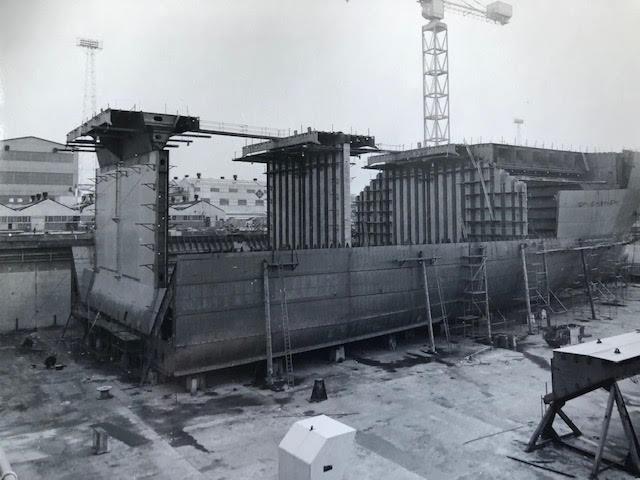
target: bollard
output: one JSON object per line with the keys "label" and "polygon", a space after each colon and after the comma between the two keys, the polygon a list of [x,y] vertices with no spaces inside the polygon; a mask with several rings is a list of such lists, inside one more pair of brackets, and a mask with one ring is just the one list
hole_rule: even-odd
{"label": "bollard", "polygon": [[188,376],[186,382],[187,386],[187,390],[188,390],[191,396],[193,396],[197,395],[198,387],[198,378],[195,376]]}
{"label": "bollard", "polygon": [[105,454],[109,452],[109,443],[108,441],[109,437],[106,431],[101,427],[92,427],[93,431],[93,450],[95,455]]}
{"label": "bollard", "polygon": [[397,337],[392,334],[387,336],[387,345],[389,350],[394,352],[397,348]]}
{"label": "bollard", "polygon": [[344,345],[340,345],[342,346],[335,347],[330,350],[330,361],[332,362],[339,363],[344,362],[346,358]]}
{"label": "bollard", "polygon": [[327,395],[325,384],[323,379],[315,379],[314,384],[310,400],[310,402],[320,402],[328,399]]}
{"label": "bollard", "polygon": [[102,400],[109,399],[113,397],[110,391],[112,388],[112,386],[106,385],[104,386],[100,386],[95,389],[99,392],[98,400]]}

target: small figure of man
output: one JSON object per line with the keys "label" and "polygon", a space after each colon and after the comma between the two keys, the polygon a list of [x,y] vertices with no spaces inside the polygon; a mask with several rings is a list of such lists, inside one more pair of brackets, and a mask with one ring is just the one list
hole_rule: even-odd
{"label": "small figure of man", "polygon": [[540,312],[540,323],[542,324],[546,324],[546,328],[551,326],[550,322],[550,318],[548,315],[546,308],[542,308]]}

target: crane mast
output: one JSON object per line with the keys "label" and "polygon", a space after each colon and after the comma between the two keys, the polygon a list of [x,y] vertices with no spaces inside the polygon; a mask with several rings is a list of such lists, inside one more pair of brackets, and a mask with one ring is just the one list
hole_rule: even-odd
{"label": "crane mast", "polygon": [[443,21],[446,8],[461,14],[471,16],[502,25],[508,23],[512,16],[512,6],[500,1],[493,2],[486,7],[474,6],[463,0],[458,2],[449,0],[419,0],[422,10],[422,16],[430,22],[422,27],[423,105],[424,146],[431,146],[445,145],[450,143],[449,69],[448,48],[448,27]]}

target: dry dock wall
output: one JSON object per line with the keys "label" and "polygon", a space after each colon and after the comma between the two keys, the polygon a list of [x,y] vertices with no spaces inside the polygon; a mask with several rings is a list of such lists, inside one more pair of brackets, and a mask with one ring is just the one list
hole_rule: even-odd
{"label": "dry dock wall", "polygon": [[[423,284],[420,269],[415,263],[399,264],[398,260],[417,257],[421,251],[426,258],[437,257],[438,274],[448,312],[453,313],[459,308],[464,286],[464,258],[468,253],[470,244],[443,244],[437,245],[396,246],[303,250],[294,255],[299,265],[293,270],[281,272],[286,291],[293,350],[297,352],[334,345],[425,325]],[[175,375],[182,375],[265,359],[265,330],[263,288],[263,261],[291,262],[291,255],[283,252],[274,260],[269,252],[179,256],[176,265],[176,285],[173,338],[163,351],[164,370]],[[506,306],[524,295],[519,241],[487,242],[489,293],[492,307]],[[575,252],[555,253],[549,260],[551,288],[576,279],[580,269],[579,255]],[[270,279],[272,331],[274,353],[282,353],[281,279],[275,270]],[[428,267],[434,317],[440,315],[434,267]],[[566,241],[545,242],[545,248],[562,248],[576,244]],[[532,251],[541,248],[541,242],[526,241]],[[590,257],[590,267],[597,266],[598,258]]]}
{"label": "dry dock wall", "polygon": [[6,264],[0,263],[0,296],[3,300],[0,304],[0,332],[14,331],[17,325],[19,329],[29,329],[42,328],[64,323],[69,315],[71,306],[71,263],[67,260],[53,261],[16,263]]}

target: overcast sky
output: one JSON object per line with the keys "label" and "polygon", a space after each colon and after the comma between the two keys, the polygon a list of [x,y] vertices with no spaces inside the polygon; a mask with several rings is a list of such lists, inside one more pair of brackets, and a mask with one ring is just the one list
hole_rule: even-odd
{"label": "overcast sky", "polygon": [[[103,40],[104,48],[97,56],[97,106],[188,113],[209,120],[291,129],[311,127],[374,134],[380,143],[414,145],[422,137],[420,10],[415,0],[99,0],[0,0],[0,138],[33,135],[59,141],[81,121],[84,80],[84,56],[74,42],[81,36]],[[640,0],[513,0],[514,19],[503,27],[448,12],[449,32],[452,140],[514,140],[514,117],[524,118],[523,136],[529,144],[608,150],[629,147],[640,150]],[[171,152],[176,175],[199,172],[206,176],[238,174],[246,179],[258,175],[263,168],[230,162],[245,141],[219,137]],[[365,176],[357,172],[357,189]]]}

